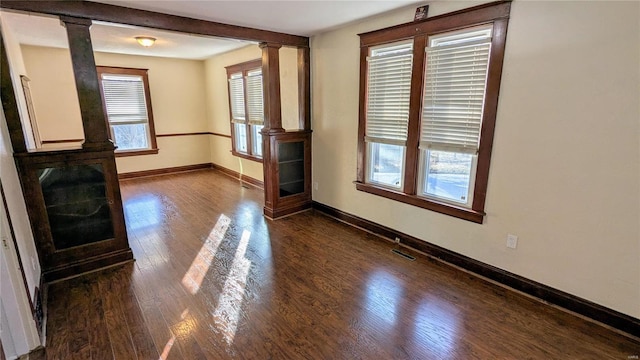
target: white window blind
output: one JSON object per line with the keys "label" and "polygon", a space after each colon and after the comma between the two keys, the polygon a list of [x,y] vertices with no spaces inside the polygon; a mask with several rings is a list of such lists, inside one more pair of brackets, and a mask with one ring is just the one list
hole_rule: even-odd
{"label": "white window blind", "polygon": [[244,86],[243,79],[241,71],[240,73],[232,74],[229,80],[229,87],[230,101],[232,117],[231,121],[235,123],[244,123],[246,122],[244,94]]}
{"label": "white window blind", "polygon": [[257,69],[248,72],[246,77],[247,87],[247,98],[248,116],[249,124],[254,125],[263,125],[264,123],[263,89],[262,76],[261,69]]}
{"label": "white window blind", "polygon": [[371,54],[367,59],[368,65],[366,119],[365,141],[372,142],[406,146],[409,111],[412,65],[412,58],[413,42],[400,42],[372,49]]}
{"label": "white window blind", "polygon": [[478,153],[481,126],[491,43],[490,29],[462,34],[458,33],[447,38],[442,36],[436,41],[431,41],[431,46],[426,48],[426,63],[420,148],[474,154]]}
{"label": "white window blind", "polygon": [[143,79],[139,76],[113,75],[102,75],[103,90],[107,112],[108,120],[111,123],[125,124],[130,123],[139,123],[148,121]]}

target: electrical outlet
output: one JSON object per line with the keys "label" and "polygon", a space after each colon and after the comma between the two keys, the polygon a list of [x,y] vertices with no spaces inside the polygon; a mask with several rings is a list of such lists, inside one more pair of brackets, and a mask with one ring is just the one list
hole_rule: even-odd
{"label": "electrical outlet", "polygon": [[398,244],[400,244],[400,238],[398,237],[395,238],[395,243]]}
{"label": "electrical outlet", "polygon": [[516,249],[517,246],[518,236],[512,234],[508,234],[507,236],[506,245],[509,248]]}
{"label": "electrical outlet", "polygon": [[318,188],[318,182],[314,182],[313,184],[314,190],[316,190],[317,192]]}
{"label": "electrical outlet", "polygon": [[36,270],[36,266],[37,268],[36,263],[37,265],[36,259],[32,256],[30,257],[32,268],[35,272]]}

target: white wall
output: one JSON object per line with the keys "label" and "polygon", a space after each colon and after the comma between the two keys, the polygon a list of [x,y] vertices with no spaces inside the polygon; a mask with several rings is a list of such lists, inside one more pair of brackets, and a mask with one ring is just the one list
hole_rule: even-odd
{"label": "white wall", "polygon": [[[320,187],[313,195],[314,200],[401,231],[416,237],[635,317],[640,317],[640,159],[640,2],[533,2],[517,1],[512,4],[488,189],[484,224],[479,225],[355,190],[358,111],[359,41],[357,34],[411,21],[415,7],[406,8],[313,37],[311,41],[312,66],[313,154],[313,177]],[[477,3],[430,2],[430,16],[472,6]],[[507,250],[505,243],[507,233],[519,235],[518,250]]]}

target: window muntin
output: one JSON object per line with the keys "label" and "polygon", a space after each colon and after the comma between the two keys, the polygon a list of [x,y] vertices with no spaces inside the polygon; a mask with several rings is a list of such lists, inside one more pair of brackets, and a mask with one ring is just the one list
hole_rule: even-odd
{"label": "window muntin", "polygon": [[[358,150],[359,155],[356,188],[362,191],[478,223],[483,221],[490,162],[510,7],[509,2],[496,2],[438,16],[420,23],[413,22],[361,34],[360,111]],[[413,60],[406,145],[404,149],[402,179],[399,187],[376,183],[371,171],[378,162],[371,158],[373,150],[367,138],[368,106],[368,60],[377,49],[403,41],[413,42]],[[460,115],[451,109],[451,103],[437,103],[441,100],[456,100],[451,91],[461,89],[438,83],[436,89],[436,102],[431,104],[423,122],[425,82],[429,53],[441,55],[462,45],[466,46],[479,45],[487,47],[485,54],[490,56],[481,77],[483,88],[479,91],[485,94],[480,97],[480,111],[469,111],[472,106],[463,107],[464,123],[447,121],[436,123],[437,121]],[[426,121],[431,121],[431,126],[426,126]],[[482,134],[480,139],[473,133]],[[457,96],[465,94],[453,92]]]}
{"label": "window muntin", "polygon": [[97,68],[110,137],[117,147],[116,153],[129,155],[146,154],[150,151],[157,153],[153,120],[148,89],[147,70],[142,69],[120,68],[99,66]]}
{"label": "window muntin", "polygon": [[261,60],[252,61],[227,67],[227,72],[229,84],[229,98],[232,138],[232,151],[234,155],[262,162],[262,137],[260,131],[264,125],[264,113]]}

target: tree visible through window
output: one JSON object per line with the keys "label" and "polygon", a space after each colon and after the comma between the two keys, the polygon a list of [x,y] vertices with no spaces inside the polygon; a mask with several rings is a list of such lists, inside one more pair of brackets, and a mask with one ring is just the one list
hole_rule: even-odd
{"label": "tree visible through window", "polygon": [[112,140],[117,147],[116,154],[136,155],[140,154],[157,153],[157,149],[149,91],[147,70],[99,66],[97,68],[109,132]]}
{"label": "tree visible through window", "polygon": [[226,67],[227,71],[231,125],[232,141],[232,153],[237,156],[262,162],[262,140],[261,131],[264,125],[264,116],[261,59],[251,61]]}

